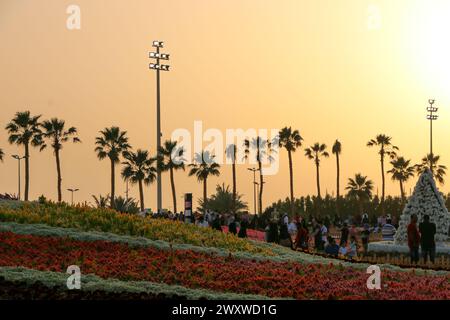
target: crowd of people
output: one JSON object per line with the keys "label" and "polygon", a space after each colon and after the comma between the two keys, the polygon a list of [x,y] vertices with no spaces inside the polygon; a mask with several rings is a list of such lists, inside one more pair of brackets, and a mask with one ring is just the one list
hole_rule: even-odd
{"label": "crowd of people", "polygon": [[[290,219],[287,213],[280,215],[274,213],[273,218],[267,221],[264,233],[266,242],[276,243],[294,250],[313,251],[336,257],[343,257],[354,260],[359,255],[367,255],[371,234],[381,234],[382,241],[393,241],[398,228],[397,222],[388,215],[379,217],[375,225],[369,226],[368,214],[363,214],[360,222],[351,221],[335,222],[333,226],[328,220],[323,221],[314,217],[307,218],[299,216]],[[205,213],[193,212],[188,214],[167,212],[151,214],[155,218],[164,218],[181,221],[203,227],[210,227],[221,232],[225,230],[242,238],[246,238],[248,229],[257,225],[258,216],[245,212],[238,215],[232,214],[221,214],[207,210]],[[407,230],[408,238],[408,244],[410,251],[411,263],[419,263],[419,246],[425,263],[429,260],[434,263],[435,258],[435,243],[434,238],[436,231],[436,225],[430,221],[429,216],[425,215],[422,222],[418,225],[417,216],[413,215]],[[334,232],[329,232],[332,227]]]}

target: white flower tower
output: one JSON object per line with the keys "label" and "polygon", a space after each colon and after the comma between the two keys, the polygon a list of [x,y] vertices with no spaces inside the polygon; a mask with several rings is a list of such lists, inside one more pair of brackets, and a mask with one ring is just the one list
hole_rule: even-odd
{"label": "white flower tower", "polygon": [[438,190],[431,171],[428,168],[419,178],[413,193],[404,209],[399,222],[399,227],[395,236],[395,244],[406,244],[407,240],[407,227],[410,222],[410,218],[412,214],[416,214],[418,217],[418,223],[422,222],[423,216],[426,214],[430,216],[430,221],[436,224],[436,233],[435,240],[437,244],[442,244],[448,241],[448,236],[450,221],[450,215],[445,205],[444,199]]}

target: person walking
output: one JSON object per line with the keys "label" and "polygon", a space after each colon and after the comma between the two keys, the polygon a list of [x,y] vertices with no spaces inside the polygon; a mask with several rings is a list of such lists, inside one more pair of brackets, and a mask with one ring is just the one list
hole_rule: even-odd
{"label": "person walking", "polygon": [[344,224],[341,230],[340,244],[338,245],[342,246],[344,242],[347,243],[349,235],[349,231],[347,223],[344,223]]}
{"label": "person walking", "polygon": [[370,231],[369,226],[367,223],[365,223],[361,232],[361,240],[363,248],[363,255],[367,255],[368,251],[368,247],[370,235]]}
{"label": "person walking", "polygon": [[306,221],[304,220],[298,224],[298,228],[296,240],[296,247],[301,249],[303,250],[307,250],[308,248],[308,231],[306,223]]}
{"label": "person walking", "polygon": [[429,256],[431,262],[434,263],[435,259],[435,249],[436,245],[435,243],[436,225],[430,221],[429,215],[424,215],[423,222],[419,224],[419,231],[421,236],[421,240],[420,240],[423,259],[426,264]]}
{"label": "person walking", "polygon": [[321,224],[320,222],[313,219],[313,227],[314,245],[316,250],[319,251],[323,250],[323,243],[321,229]]}
{"label": "person walking", "polygon": [[417,264],[419,261],[419,254],[420,236],[417,225],[418,218],[416,214],[412,214],[414,215],[411,215],[411,221],[407,228],[408,248],[409,246],[411,264]]}

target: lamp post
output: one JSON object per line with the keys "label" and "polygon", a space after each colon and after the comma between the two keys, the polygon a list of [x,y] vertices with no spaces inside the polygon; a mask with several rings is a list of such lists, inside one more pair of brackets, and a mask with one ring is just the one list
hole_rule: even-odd
{"label": "lamp post", "polygon": [[[156,127],[157,133],[157,155],[159,160],[159,156],[161,144],[161,136],[160,111],[160,71],[169,71],[169,65],[160,64],[160,60],[169,60],[169,54],[160,53],[160,48],[163,48],[164,42],[160,41],[153,41],[152,46],[156,48],[156,52],[149,52],[149,58],[156,59],[155,63],[150,63],[149,68],[156,71],[156,114],[157,122]],[[157,209],[160,214],[162,207],[162,189],[161,170],[158,164],[157,167]]]}
{"label": "lamp post", "polygon": [[66,189],[71,192],[71,203],[73,207],[74,199],[73,201],[74,193],[75,192],[79,191],[79,190],[78,188],[74,189],[72,188],[68,188],[70,189]]}
{"label": "lamp post", "polygon": [[18,160],[18,200],[20,200],[21,196],[21,167],[20,162],[21,160],[26,158],[25,156],[21,157],[18,155],[12,155],[13,158],[17,160]]}
{"label": "lamp post", "polygon": [[258,183],[256,181],[256,172],[260,170],[257,168],[248,168],[248,170],[253,172],[253,183],[254,189],[253,187],[254,199],[254,212],[256,215],[256,187]]}
{"label": "lamp post", "polygon": [[429,106],[427,109],[428,113],[427,118],[430,122],[430,170],[432,170],[433,163],[433,131],[432,133],[433,127],[433,121],[437,120],[438,119],[438,115],[436,114],[438,110],[438,108],[433,106],[435,102],[435,100],[434,99],[430,99],[428,100]]}

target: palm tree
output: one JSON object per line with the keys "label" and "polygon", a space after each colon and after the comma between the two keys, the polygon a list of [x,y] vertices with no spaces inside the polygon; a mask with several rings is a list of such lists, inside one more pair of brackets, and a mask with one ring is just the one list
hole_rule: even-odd
{"label": "palm tree", "polygon": [[291,210],[291,214],[294,214],[294,195],[293,184],[294,186],[293,177],[293,172],[292,153],[296,151],[302,144],[303,139],[300,134],[298,130],[292,130],[291,127],[285,127],[280,130],[279,135],[279,146],[285,148],[288,154],[289,167],[290,183],[290,194]]}
{"label": "palm tree", "polygon": [[400,190],[402,201],[403,203],[405,200],[404,183],[406,183],[410,178],[414,176],[415,166],[410,165],[411,160],[407,160],[403,157],[399,156],[394,159],[389,163],[392,165],[392,169],[386,172],[391,174],[392,181],[399,181],[400,186]]}
{"label": "palm tree", "polygon": [[439,165],[438,163],[440,159],[440,155],[428,154],[426,156],[422,158],[422,163],[420,164],[415,165],[416,170],[418,174],[422,174],[428,167],[432,173],[434,177],[441,185],[445,183],[444,177],[446,174],[447,167],[444,165]]}
{"label": "palm tree", "polygon": [[[223,184],[216,186],[216,193],[211,196],[207,201],[206,209],[223,214],[228,213],[233,211],[236,212],[240,212],[243,210],[247,209],[247,203],[242,200],[242,195],[238,193],[237,195],[235,207],[234,208],[232,198],[233,196],[228,185]],[[204,208],[203,200],[199,200],[199,204],[201,208]]]}
{"label": "palm tree", "polygon": [[168,140],[164,142],[163,146],[160,147],[159,154],[161,158],[158,162],[158,164],[160,167],[161,171],[169,171],[172,192],[174,213],[178,212],[177,211],[177,202],[174,178],[174,171],[181,169],[185,171],[185,159],[183,158],[184,150],[183,148],[178,146],[176,141]]}
{"label": "palm tree", "polygon": [[305,149],[305,155],[308,159],[313,160],[314,160],[316,167],[316,178],[317,188],[318,198],[321,199],[320,184],[320,175],[319,168],[321,159],[319,158],[324,157],[329,157],[329,153],[326,151],[326,147],[327,148],[325,144],[315,143],[315,144]]}
{"label": "palm tree", "polygon": [[209,151],[203,151],[200,153],[196,153],[194,157],[194,162],[188,166],[191,168],[189,172],[189,176],[196,176],[198,181],[203,183],[203,203],[204,205],[203,210],[206,210],[207,200],[207,180],[209,176],[220,176],[220,170],[219,172],[220,165],[214,161],[215,155],[211,155]]}
{"label": "palm tree", "polygon": [[3,163],[4,154],[3,150],[0,148],[0,161],[2,161]]}
{"label": "palm tree", "polygon": [[128,138],[126,135],[126,131],[121,131],[118,127],[106,128],[100,132],[100,136],[96,138],[96,146],[95,150],[99,159],[102,160],[108,157],[111,163],[111,183],[110,204],[111,208],[114,208],[115,194],[115,164],[120,162],[120,156],[125,154],[131,147],[128,143]]}
{"label": "palm tree", "polygon": [[376,146],[379,147],[379,151],[381,167],[382,181],[382,187],[381,208],[384,215],[385,186],[385,175],[384,162],[385,156],[389,156],[392,159],[394,159],[396,155],[396,150],[399,150],[399,148],[391,143],[392,138],[384,134],[378,134],[375,138],[368,141],[367,146],[372,147]]}
{"label": "palm tree", "polygon": [[225,152],[227,158],[231,159],[232,163],[232,212],[235,213],[237,209],[236,203],[237,197],[236,173],[236,164],[237,146],[234,144],[229,144],[226,149]]}
{"label": "palm tree", "polygon": [[272,158],[271,153],[275,151],[272,147],[272,142],[259,136],[251,139],[247,139],[244,141],[245,153],[245,158],[248,159],[250,154],[252,154],[251,150],[255,151],[255,159],[257,163],[259,172],[260,179],[259,186],[258,209],[258,213],[261,214],[262,212],[262,201],[264,182],[263,178],[262,165],[263,161],[273,161],[273,156]]}
{"label": "palm tree", "polygon": [[[71,127],[66,130],[65,127],[65,121],[54,118],[50,119],[52,120],[47,120],[42,123],[41,126],[43,130],[42,136],[50,140],[51,146],[53,148],[56,161],[57,177],[57,184],[58,202],[62,202],[62,190],[61,185],[62,179],[61,175],[60,158],[60,151],[62,148],[64,143],[71,139],[73,143],[82,142],[77,136],[77,130],[75,127]],[[47,146],[44,142],[41,147],[41,151]]]}
{"label": "palm tree", "polygon": [[340,196],[340,162],[339,158],[342,151],[342,146],[340,141],[336,139],[332,147],[332,152],[336,157],[336,174],[337,172],[336,180],[336,199],[339,200]]}
{"label": "palm tree", "polygon": [[348,190],[348,195],[349,197],[357,199],[359,203],[360,213],[364,212],[363,211],[363,205],[364,201],[368,201],[372,198],[373,182],[366,177],[359,173],[357,173],[354,178],[349,178],[348,183],[346,190]]}
{"label": "palm tree", "polygon": [[124,157],[127,160],[121,163],[126,167],[123,168],[121,173],[124,180],[128,181],[132,184],[138,184],[139,189],[140,201],[140,205],[141,211],[145,211],[144,197],[143,186],[143,182],[147,185],[153,182],[156,178],[156,174],[157,170],[152,164],[157,160],[149,157],[148,151],[139,149],[135,152],[125,152]]}
{"label": "palm tree", "polygon": [[97,207],[98,208],[106,208],[110,199],[110,198],[109,194],[105,196],[102,196],[101,194],[97,197],[96,195],[92,195],[92,197],[94,200]]}
{"label": "palm tree", "polygon": [[31,116],[30,111],[26,111],[24,112],[17,112],[11,122],[7,124],[6,129],[9,133],[9,137],[8,139],[10,144],[15,144],[24,146],[25,152],[25,191],[24,200],[28,202],[29,190],[29,184],[30,176],[29,172],[30,168],[30,151],[29,149],[30,145],[36,147],[42,145],[42,138],[39,123],[39,119],[42,115]]}

